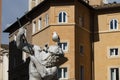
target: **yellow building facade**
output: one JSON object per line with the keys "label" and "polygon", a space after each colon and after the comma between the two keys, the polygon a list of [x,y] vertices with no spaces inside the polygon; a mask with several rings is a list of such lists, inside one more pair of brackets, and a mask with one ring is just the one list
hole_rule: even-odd
{"label": "yellow building facade", "polygon": [[[43,15],[48,14],[49,16],[49,23],[48,27],[43,30],[37,31],[37,33],[33,35],[33,44],[45,45],[43,43],[43,42],[51,45],[52,44],[53,44],[50,38],[51,38],[52,34],[51,33],[55,31],[59,34],[60,37],[62,42],[67,42],[69,47],[67,52],[65,52],[65,55],[68,59],[68,61],[60,67],[67,67],[68,71],[68,79],[76,79],[83,80],[80,76],[84,74],[84,80],[91,80],[93,78],[96,80],[102,79],[103,80],[118,80],[119,76],[118,74],[117,76],[120,67],[119,56],[119,43],[120,45],[119,38],[119,28],[118,28],[114,30],[110,30],[111,26],[119,25],[119,21],[120,15],[119,13],[113,13],[105,11],[107,12],[105,13],[99,13],[94,15],[95,19],[94,20],[94,29],[95,27],[94,34],[94,40],[95,40],[92,44],[91,37],[91,26],[90,20],[92,20],[91,17],[92,16],[90,10],[77,2],[76,0],[75,5],[59,6],[51,6],[50,9],[43,13],[41,17],[43,17]],[[60,11],[65,11],[67,14],[68,18],[66,23],[59,24],[58,19],[58,15]],[[104,5],[105,0],[89,0],[89,4],[94,6],[97,5]],[[83,52],[81,55],[80,50],[81,48],[85,50]],[[92,46],[93,48],[94,46],[93,52],[94,54],[91,53]],[[118,22],[118,23],[114,23],[115,21],[116,19]],[[43,38],[45,35],[50,37],[47,37]],[[37,17],[35,20],[38,21]],[[44,23],[43,21],[43,26],[45,26]],[[112,58],[111,55],[111,54],[113,54]],[[82,23],[82,19],[84,19],[83,21]],[[109,22],[112,21],[113,19],[113,22]],[[90,56],[95,55],[92,57]],[[79,73],[82,72],[83,74]],[[111,6],[113,5],[108,5]],[[97,21],[96,19],[97,16]],[[97,26],[97,30],[96,28]],[[116,39],[117,37],[117,41]],[[117,58],[116,56],[117,54]]]}
{"label": "yellow building facade", "polygon": [[[59,67],[62,68],[63,72],[61,70],[61,80],[62,79],[66,79],[71,80],[80,79],[91,80],[92,71],[91,68],[91,60],[90,53],[91,55],[90,36],[90,17],[89,15],[91,14],[88,8],[87,8],[83,5],[82,5],[77,1],[73,2],[69,2],[68,0],[67,5],[60,1],[60,3],[52,3],[50,4],[50,8],[46,9],[46,11],[34,19],[32,23],[33,24],[33,28],[32,43],[40,46],[44,46],[46,44],[53,45],[56,43],[53,43],[52,38],[52,34],[53,32],[57,32],[60,37],[61,41],[61,43],[66,49],[64,52],[66,57],[68,58],[68,61],[64,64]],[[66,20],[64,22],[64,20],[60,22],[59,19],[62,14],[63,17],[64,15]],[[48,18],[47,25],[46,24],[46,17],[48,17]],[[81,79],[80,76],[81,76],[83,77]],[[83,35],[84,33],[85,35],[85,36]],[[66,75],[64,76],[62,76],[62,75]],[[88,50],[83,50],[86,49]],[[85,70],[86,72],[83,71]],[[39,27],[40,25],[40,29]],[[81,48],[81,52],[80,50]],[[83,76],[81,75],[85,75]],[[65,70],[67,71],[64,71]],[[86,76],[88,77],[85,77]]]}
{"label": "yellow building facade", "polygon": [[97,18],[98,22],[98,23],[99,24],[95,25],[97,29],[95,30],[95,34],[94,51],[94,66],[95,76],[95,80],[100,80],[98,79],[107,80],[119,80],[120,78],[119,72],[120,70],[120,57],[119,50],[120,42],[119,40],[120,36],[119,36],[120,34],[119,29],[120,31],[119,25],[120,15],[119,11],[118,13],[112,12],[113,13],[109,13],[105,14],[106,13],[98,14]]}

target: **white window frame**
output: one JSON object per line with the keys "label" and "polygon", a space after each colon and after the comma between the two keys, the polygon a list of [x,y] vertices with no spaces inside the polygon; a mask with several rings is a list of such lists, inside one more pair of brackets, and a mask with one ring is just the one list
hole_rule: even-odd
{"label": "white window frame", "polygon": [[84,27],[84,18],[85,17],[81,16],[79,18],[79,23],[80,27]]}
{"label": "white window frame", "polygon": [[32,3],[36,4],[34,5],[37,6],[38,2],[38,0],[32,0]]}
{"label": "white window frame", "polygon": [[47,27],[49,24],[49,16],[50,15],[46,14],[45,19],[45,26]]}
{"label": "white window frame", "polygon": [[29,0],[29,5],[28,3],[29,7],[28,10],[30,11],[31,10],[32,0]]}
{"label": "white window frame", "polygon": [[[120,68],[116,66],[113,67],[113,66],[108,68],[108,80],[112,80],[111,78],[111,69],[118,69],[118,72],[119,74],[118,75],[120,80]],[[114,78],[117,76],[114,76]],[[113,79],[113,80],[116,80],[116,79]],[[114,74],[115,75],[115,74]]]}
{"label": "white window frame", "polygon": [[32,28],[32,33],[35,34],[36,30],[36,21],[33,21]]}
{"label": "white window frame", "polygon": [[[111,19],[109,23],[109,29],[110,29],[110,31],[118,30],[118,20],[117,19]],[[117,21],[117,23],[115,27],[115,20]],[[112,27],[113,29],[111,29],[111,22],[112,22],[112,26],[114,26]],[[116,27],[116,28],[115,28]]]}
{"label": "white window frame", "polygon": [[38,30],[41,30],[42,26],[42,18],[39,18],[38,23]]}
{"label": "white window frame", "polygon": [[[115,58],[120,57],[119,50],[120,48],[118,47],[109,47],[108,50],[108,58]],[[110,53],[111,49],[114,49],[113,55],[111,55],[111,51]],[[118,49],[118,55],[116,55],[115,50],[116,49]]]}
{"label": "white window frame", "polygon": [[14,34],[14,41],[16,41],[16,34]]}
{"label": "white window frame", "polygon": [[35,0],[35,6],[39,5],[38,4],[38,0]]}
{"label": "white window frame", "polygon": [[[61,75],[60,73],[61,77],[58,76],[59,80],[69,79],[68,78],[68,68],[66,67],[61,67],[58,69],[58,73],[60,68],[61,70]],[[65,72],[64,74],[64,69],[67,69],[66,79],[64,76]]]}
{"label": "white window frame", "polygon": [[[68,42],[61,42],[58,44],[62,46],[60,46],[63,51],[64,52],[68,52]],[[64,44],[67,44],[65,51],[64,49]]]}
{"label": "white window frame", "polygon": [[[62,12],[59,12],[58,17],[58,23],[62,23],[67,23],[68,21],[68,16],[66,12],[64,11],[60,11]],[[64,21],[64,12],[66,14],[65,18],[65,22]],[[61,13],[61,22],[59,20],[60,15]]]}

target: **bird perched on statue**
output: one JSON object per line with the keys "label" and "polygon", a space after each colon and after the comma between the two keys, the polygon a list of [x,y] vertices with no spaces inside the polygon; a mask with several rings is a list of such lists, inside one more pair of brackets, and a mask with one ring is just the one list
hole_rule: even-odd
{"label": "bird perched on statue", "polygon": [[59,43],[60,41],[60,39],[57,33],[55,32],[53,32],[52,39],[53,41]]}

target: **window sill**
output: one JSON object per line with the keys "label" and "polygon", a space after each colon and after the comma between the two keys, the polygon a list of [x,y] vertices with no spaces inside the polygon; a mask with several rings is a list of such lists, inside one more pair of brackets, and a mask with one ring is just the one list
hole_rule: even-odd
{"label": "window sill", "polygon": [[59,78],[59,80],[70,80],[67,78]]}
{"label": "window sill", "polygon": [[109,60],[110,59],[120,58],[120,56],[118,55],[114,56],[108,56]]}
{"label": "window sill", "polygon": [[107,30],[105,31],[94,32],[97,33],[101,33],[99,34],[107,33],[111,33],[120,32],[120,30]]}

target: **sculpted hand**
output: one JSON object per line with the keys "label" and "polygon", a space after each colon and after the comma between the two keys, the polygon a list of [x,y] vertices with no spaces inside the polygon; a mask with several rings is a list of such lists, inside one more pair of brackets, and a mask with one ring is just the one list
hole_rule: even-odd
{"label": "sculpted hand", "polygon": [[25,28],[21,27],[19,30],[18,34],[21,35],[23,35],[25,32]]}
{"label": "sculpted hand", "polygon": [[16,40],[17,48],[22,49],[23,45],[23,34],[25,33],[25,29],[23,27],[21,28],[20,28],[18,33],[17,36]]}

